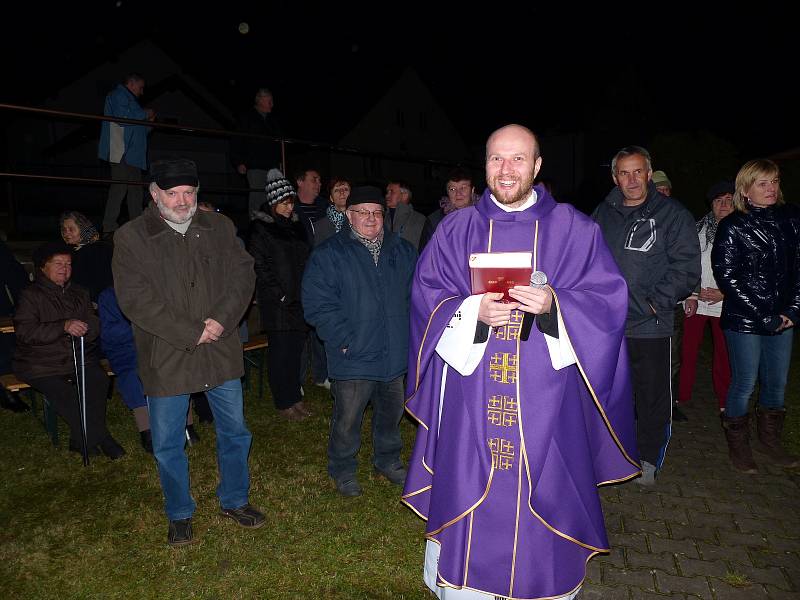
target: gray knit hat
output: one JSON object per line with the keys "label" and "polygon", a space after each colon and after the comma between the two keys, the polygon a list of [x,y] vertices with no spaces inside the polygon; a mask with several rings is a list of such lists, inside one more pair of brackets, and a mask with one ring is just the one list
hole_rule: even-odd
{"label": "gray knit hat", "polygon": [[267,174],[267,184],[265,188],[266,196],[266,200],[264,204],[267,206],[271,206],[291,196],[297,196],[296,192],[292,184],[288,181],[280,170],[273,168]]}

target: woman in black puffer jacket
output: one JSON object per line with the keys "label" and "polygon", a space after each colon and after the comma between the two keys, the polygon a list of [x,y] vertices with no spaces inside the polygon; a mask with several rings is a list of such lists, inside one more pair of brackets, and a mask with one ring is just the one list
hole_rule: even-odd
{"label": "woman in black puffer jacket", "polygon": [[758,472],[749,445],[749,399],[758,380],[761,385],[756,412],[759,448],[774,462],[785,467],[798,466],[798,460],[783,450],[780,439],[785,415],[784,394],[791,357],[793,328],[800,318],[800,208],[784,204],[777,165],[770,160],[753,160],[744,165],[736,176],[733,213],[719,223],[712,252],[714,276],[724,296],[721,326],[724,331],[730,359],[732,378],[726,401],[726,408],[722,418],[732,463],[739,470],[750,473]]}
{"label": "woman in black puffer jacket", "polygon": [[277,169],[268,172],[267,199],[259,211],[255,211],[250,234],[249,251],[254,258],[257,278],[256,289],[262,324],[268,335],[268,379],[274,402],[281,416],[291,420],[300,420],[311,415],[301,398],[301,389],[298,383],[298,374],[307,331],[301,303],[301,280],[310,249],[304,227],[293,210],[297,199],[295,190]]}

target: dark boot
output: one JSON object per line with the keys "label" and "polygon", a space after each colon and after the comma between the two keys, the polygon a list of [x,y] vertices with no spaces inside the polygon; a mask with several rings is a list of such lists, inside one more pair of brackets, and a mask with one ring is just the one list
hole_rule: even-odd
{"label": "dark boot", "polygon": [[750,436],[749,413],[739,417],[727,417],[721,414],[721,419],[729,450],[729,456],[734,468],[742,472],[750,474],[754,474],[758,472],[757,466],[754,462],[749,442]]}
{"label": "dark boot", "polygon": [[117,460],[126,454],[124,448],[118,444],[118,442],[109,434],[99,443],[99,447],[103,454],[112,460]]}
{"label": "dark boot", "polygon": [[758,439],[760,443],[756,445],[756,449],[765,454],[776,464],[783,467],[796,467],[800,462],[797,457],[786,453],[781,444],[781,436],[786,412],[785,409],[769,409],[756,405]]}
{"label": "dark boot", "polygon": [[144,450],[149,454],[153,454],[152,436],[150,428],[140,432],[140,438],[141,444]]}

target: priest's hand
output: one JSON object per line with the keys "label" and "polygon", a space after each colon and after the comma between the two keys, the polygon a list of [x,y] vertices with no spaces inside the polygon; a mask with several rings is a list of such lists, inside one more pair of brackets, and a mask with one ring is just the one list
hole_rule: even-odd
{"label": "priest's hand", "polygon": [[519,307],[519,303],[515,302],[502,302],[503,294],[499,292],[494,293],[485,293],[482,298],[479,307],[478,320],[492,327],[500,327],[508,324],[510,320],[510,315],[513,310]]}
{"label": "priest's hand", "polygon": [[552,293],[549,287],[537,288],[529,286],[516,286],[509,289],[509,295],[518,302],[519,308],[522,311],[534,314],[545,314],[550,312],[552,303]]}

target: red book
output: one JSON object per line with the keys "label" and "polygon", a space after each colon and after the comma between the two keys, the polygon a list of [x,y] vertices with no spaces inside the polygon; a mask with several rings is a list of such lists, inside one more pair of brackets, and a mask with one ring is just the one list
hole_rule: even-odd
{"label": "red book", "polygon": [[499,252],[497,253],[475,253],[470,255],[469,260],[472,294],[479,294],[490,292],[503,292],[505,301],[513,301],[508,294],[508,289],[518,285],[529,285],[532,271],[532,252]]}

